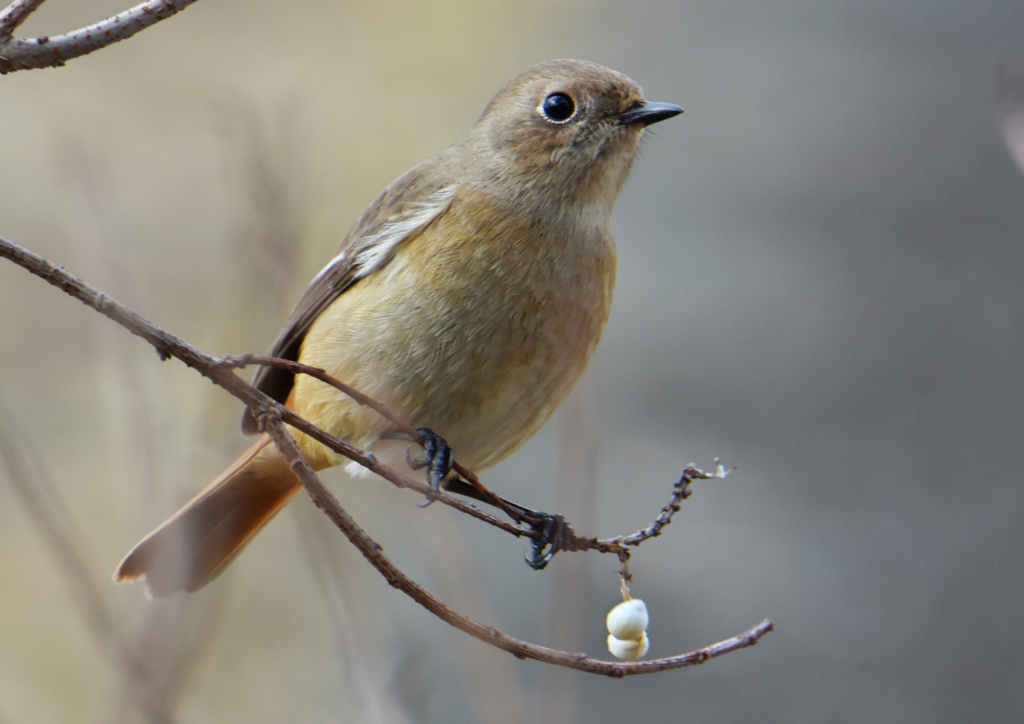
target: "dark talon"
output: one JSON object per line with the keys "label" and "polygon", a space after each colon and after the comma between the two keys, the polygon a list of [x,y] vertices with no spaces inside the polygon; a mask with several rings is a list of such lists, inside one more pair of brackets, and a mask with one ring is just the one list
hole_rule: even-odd
{"label": "dark talon", "polygon": [[537,519],[531,522],[531,527],[541,535],[537,538],[531,540],[532,555],[526,558],[528,565],[535,570],[542,570],[564,546],[566,530],[567,527],[563,516],[544,513],[535,513]]}
{"label": "dark talon", "polygon": [[427,500],[419,507],[426,507],[436,500],[441,487],[442,483],[451,470],[454,460],[453,452],[445,440],[428,428],[418,428],[417,432],[424,437],[424,458],[420,460],[416,459],[407,451],[406,456],[407,462],[412,469],[416,470],[427,467],[427,479],[430,489],[427,495]]}

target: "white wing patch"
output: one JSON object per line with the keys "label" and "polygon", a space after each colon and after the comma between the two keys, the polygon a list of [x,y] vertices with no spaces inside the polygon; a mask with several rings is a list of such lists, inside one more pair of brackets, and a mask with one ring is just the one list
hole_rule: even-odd
{"label": "white wing patch", "polygon": [[350,247],[333,258],[316,277],[313,284],[337,264],[351,259],[354,280],[361,279],[382,267],[390,258],[399,245],[415,233],[428,225],[448,208],[458,188],[456,184],[436,190],[422,201],[409,202],[405,204],[402,212],[385,221],[374,233],[368,234],[359,239]]}

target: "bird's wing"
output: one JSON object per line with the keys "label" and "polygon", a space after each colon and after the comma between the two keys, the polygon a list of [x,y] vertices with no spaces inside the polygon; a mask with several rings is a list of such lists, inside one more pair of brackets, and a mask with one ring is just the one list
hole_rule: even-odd
{"label": "bird's wing", "polygon": [[[303,294],[270,352],[271,356],[297,361],[302,342],[313,322],[332,302],[361,279],[386,266],[401,245],[419,235],[449,208],[458,186],[454,184],[444,185],[425,181],[422,167],[409,172],[389,186],[364,214],[342,242],[338,253],[313,280]],[[261,366],[253,382],[258,389],[283,404],[291,392],[295,375],[283,369]],[[250,435],[258,431],[258,424],[248,408],[242,419],[242,431]]]}

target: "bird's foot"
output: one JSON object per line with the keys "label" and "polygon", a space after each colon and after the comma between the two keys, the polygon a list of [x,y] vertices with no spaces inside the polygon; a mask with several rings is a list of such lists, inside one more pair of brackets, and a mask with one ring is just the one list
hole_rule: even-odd
{"label": "bird's foot", "polygon": [[538,538],[531,539],[531,555],[526,557],[527,564],[535,570],[543,570],[557,552],[563,549],[565,542],[571,535],[571,528],[562,515],[554,515],[533,510],[487,492],[491,497],[483,494],[476,488],[460,478],[454,476],[444,481],[442,487],[447,491],[503,508],[507,512],[520,523],[527,525],[539,534]]}
{"label": "bird's foot", "polygon": [[410,467],[415,470],[426,468],[429,487],[427,499],[420,507],[426,507],[436,500],[443,481],[449,473],[454,462],[454,456],[451,448],[445,440],[428,428],[418,428],[417,432],[423,436],[424,458],[420,459],[413,458],[410,452],[406,452],[406,460]]}
{"label": "bird's foot", "polygon": [[563,547],[570,529],[563,516],[531,511],[532,515],[526,520],[539,535],[537,538],[531,539],[531,555],[526,557],[526,561],[533,570],[542,570]]}

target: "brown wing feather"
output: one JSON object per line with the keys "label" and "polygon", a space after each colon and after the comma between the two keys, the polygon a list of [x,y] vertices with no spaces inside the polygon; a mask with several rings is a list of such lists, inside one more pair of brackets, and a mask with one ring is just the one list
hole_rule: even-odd
{"label": "brown wing feather", "polygon": [[[314,320],[336,299],[360,279],[386,265],[400,245],[418,235],[446,211],[457,187],[432,183],[425,167],[435,162],[429,161],[399,178],[381,194],[344,238],[335,257],[311,283],[300,299],[269,354],[276,357],[298,361],[303,340]],[[253,385],[281,404],[288,398],[294,383],[294,375],[286,370],[262,366],[257,373]],[[245,434],[255,434],[259,426],[248,408],[243,415],[242,429]]]}

